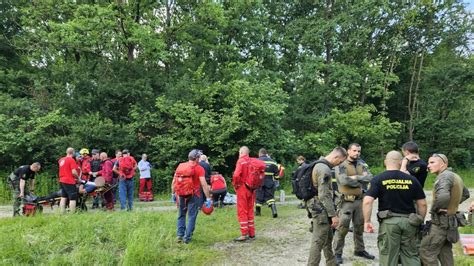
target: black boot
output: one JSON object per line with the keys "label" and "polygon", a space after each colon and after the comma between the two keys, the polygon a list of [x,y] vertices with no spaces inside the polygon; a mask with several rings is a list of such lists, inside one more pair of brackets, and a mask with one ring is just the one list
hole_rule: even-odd
{"label": "black boot", "polygon": [[255,216],[261,216],[261,207],[260,206],[256,206]]}
{"label": "black boot", "polygon": [[278,217],[276,205],[274,203],[270,205],[272,212],[272,214],[273,218],[277,218]]}

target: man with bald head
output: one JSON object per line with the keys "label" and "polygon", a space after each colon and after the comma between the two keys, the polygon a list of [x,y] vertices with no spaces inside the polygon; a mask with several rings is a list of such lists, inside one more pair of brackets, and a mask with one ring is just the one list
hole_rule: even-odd
{"label": "man with bald head", "polygon": [[420,265],[420,260],[418,256],[417,239],[417,233],[420,225],[424,220],[427,208],[424,192],[420,183],[416,178],[400,171],[403,157],[401,153],[397,151],[390,151],[386,156],[384,163],[386,167],[386,171],[374,177],[370,183],[370,187],[365,196],[363,202],[364,227],[366,232],[370,233],[374,233],[374,227],[371,221],[372,208],[374,200],[378,198],[379,200],[377,217],[380,225],[378,238],[379,258],[380,265],[398,265],[399,259],[402,265]]}
{"label": "man with bald head", "polygon": [[241,236],[233,240],[236,241],[244,241],[255,238],[254,210],[254,205],[256,197],[256,193],[255,190],[251,190],[245,185],[245,181],[246,181],[249,175],[249,167],[250,159],[249,155],[250,151],[248,147],[242,146],[239,150],[239,156],[233,176],[232,183],[235,189],[237,196],[237,214],[240,225]]}
{"label": "man with bald head", "polygon": [[438,265],[438,261],[443,265],[454,265],[452,247],[452,243],[456,243],[460,237],[457,229],[459,220],[456,214],[460,203],[469,198],[469,192],[463,183],[462,179],[448,167],[448,158],[443,154],[433,154],[429,159],[428,164],[428,168],[430,172],[437,175],[434,185],[433,192],[433,201],[430,212],[431,216],[431,226],[428,233],[421,241],[420,254],[421,259],[424,265]]}
{"label": "man with bald head", "polygon": [[78,167],[74,158],[73,159],[74,152],[75,152],[73,148],[68,148],[66,152],[66,156],[62,158],[58,161],[59,167],[59,178],[61,190],[61,195],[60,206],[61,212],[65,212],[66,201],[69,199],[69,207],[71,212],[75,212],[77,197],[78,199],[78,189],[76,184],[80,182],[80,178],[77,171]]}

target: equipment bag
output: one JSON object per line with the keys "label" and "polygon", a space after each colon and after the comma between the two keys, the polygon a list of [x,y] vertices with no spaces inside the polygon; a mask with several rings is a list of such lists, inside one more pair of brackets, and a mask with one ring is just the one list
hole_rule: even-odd
{"label": "equipment bag", "polygon": [[215,192],[216,191],[225,191],[226,189],[226,182],[223,176],[219,174],[215,175],[211,175],[210,181],[211,183],[211,191]]}
{"label": "equipment bag", "polygon": [[266,166],[265,162],[256,158],[249,158],[248,167],[248,175],[246,181],[245,179],[245,184],[250,190],[254,190],[259,188],[262,186],[265,175],[265,172]]}
{"label": "equipment bag", "polygon": [[195,165],[191,164],[188,162],[184,163],[180,163],[177,168],[175,172],[174,179],[174,184],[173,189],[176,195],[184,197],[191,196],[194,194],[194,187],[193,178],[195,170]]}
{"label": "equipment bag", "polygon": [[317,160],[307,164],[303,165],[296,174],[294,189],[294,193],[298,199],[303,200],[309,200],[317,195],[317,188],[313,186],[312,177],[312,172],[315,165],[319,163],[323,163],[331,167],[326,161],[321,160]]}

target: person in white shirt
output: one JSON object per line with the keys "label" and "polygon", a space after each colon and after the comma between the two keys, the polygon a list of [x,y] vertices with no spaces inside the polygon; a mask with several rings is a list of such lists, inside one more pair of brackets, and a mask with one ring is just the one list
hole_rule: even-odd
{"label": "person in white shirt", "polygon": [[139,162],[138,164],[138,168],[140,172],[140,179],[139,194],[143,193],[145,188],[150,192],[152,191],[151,166],[150,162],[147,161],[147,156],[146,154],[142,154],[142,158]]}

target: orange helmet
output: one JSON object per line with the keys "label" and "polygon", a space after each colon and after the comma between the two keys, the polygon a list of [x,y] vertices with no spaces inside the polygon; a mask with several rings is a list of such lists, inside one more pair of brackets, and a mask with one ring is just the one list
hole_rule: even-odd
{"label": "orange helmet", "polygon": [[207,215],[211,215],[211,213],[212,213],[214,209],[213,205],[213,201],[211,199],[211,207],[209,208],[206,207],[206,203],[204,201],[204,204],[203,204],[201,209],[203,213]]}

